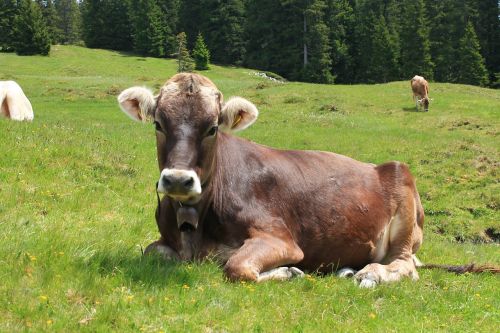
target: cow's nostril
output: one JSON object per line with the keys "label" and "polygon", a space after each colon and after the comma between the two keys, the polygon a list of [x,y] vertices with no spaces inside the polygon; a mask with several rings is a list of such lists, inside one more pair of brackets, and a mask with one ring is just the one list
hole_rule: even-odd
{"label": "cow's nostril", "polygon": [[194,182],[193,176],[192,178],[191,176],[188,180],[184,181],[183,185],[184,185],[185,188],[191,188],[193,186]]}
{"label": "cow's nostril", "polygon": [[163,177],[162,179],[162,183],[165,188],[170,187],[172,183],[171,182],[167,177]]}

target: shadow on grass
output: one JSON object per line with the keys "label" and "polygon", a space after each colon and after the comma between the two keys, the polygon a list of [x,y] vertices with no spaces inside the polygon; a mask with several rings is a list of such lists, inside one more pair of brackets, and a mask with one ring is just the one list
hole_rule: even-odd
{"label": "shadow on grass", "polygon": [[116,253],[100,252],[80,264],[84,270],[91,270],[101,276],[120,276],[129,282],[136,283],[151,287],[169,287],[183,285],[192,285],[209,278],[212,279],[222,275],[220,268],[214,262],[206,261],[202,263],[198,262],[182,262],[170,260],[166,261],[159,256],[143,256],[139,253]]}
{"label": "shadow on grass", "polygon": [[422,111],[417,111],[415,107],[406,107],[401,109],[405,112],[424,112]]}

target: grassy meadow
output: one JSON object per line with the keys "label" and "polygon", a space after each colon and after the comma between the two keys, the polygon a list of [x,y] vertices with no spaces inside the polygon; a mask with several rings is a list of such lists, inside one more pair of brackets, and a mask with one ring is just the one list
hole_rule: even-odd
{"label": "grassy meadow", "polygon": [[[352,281],[310,273],[302,280],[258,284],[225,282],[220,268],[214,263],[166,263],[154,258],[141,258],[141,250],[159,236],[154,222],[155,196],[154,187],[158,174],[153,126],[134,123],[119,110],[115,99],[121,90],[138,84],[157,90],[177,69],[174,61],[71,46],[53,46],[50,57],[24,57],[0,53],[0,80],[17,80],[31,101],[36,115],[33,123],[21,123],[0,119],[0,332],[40,331],[75,332],[320,332],[349,331],[496,332],[500,318],[500,277],[491,275],[457,275],[436,271],[421,270],[419,282],[406,281],[369,290],[357,288]],[[461,85],[431,83],[430,94],[433,99],[429,113],[415,112],[409,81],[374,85],[322,85],[290,82],[282,85],[256,76],[249,69],[214,66],[203,74],[211,78],[227,98],[236,94],[255,102],[261,113],[255,124],[240,135],[259,143],[281,148],[329,150],[374,164],[394,159],[407,163],[415,176],[426,214],[424,243],[418,257],[424,262],[454,264],[491,262],[500,266],[500,91]]]}

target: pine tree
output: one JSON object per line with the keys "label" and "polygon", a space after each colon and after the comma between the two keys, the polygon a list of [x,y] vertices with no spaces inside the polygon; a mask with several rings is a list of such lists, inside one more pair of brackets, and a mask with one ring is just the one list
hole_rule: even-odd
{"label": "pine tree", "polygon": [[50,50],[50,40],[40,7],[34,2],[30,0],[20,0],[18,14],[15,18],[14,23],[14,29],[13,29],[15,38],[14,43],[14,47],[17,54],[22,55],[33,55],[35,54],[48,55]]}
{"label": "pine tree", "polygon": [[242,0],[229,0],[225,1],[215,0],[201,0],[203,10],[199,30],[203,33],[210,48],[211,56],[213,60],[220,63],[241,65],[246,51],[244,37],[244,32],[245,12],[244,5]]}
{"label": "pine tree", "polygon": [[157,5],[156,0],[134,0],[132,4],[132,11],[134,16],[133,20],[134,24],[133,33],[134,49],[138,52],[144,55],[159,57],[165,56],[165,34],[162,25],[162,13],[160,7]]}
{"label": "pine tree", "polygon": [[425,8],[423,0],[404,0],[400,39],[401,51],[401,73],[402,77],[407,79],[412,77],[417,74],[423,76],[428,80],[433,80],[433,64],[431,60],[428,26],[425,15]]}
{"label": "pine tree", "polygon": [[314,0],[306,2],[304,13],[304,67],[302,77],[304,81],[323,83],[333,83],[334,78],[331,74],[331,64],[329,40],[328,41],[329,30],[323,19],[326,6],[323,0]]}
{"label": "pine tree", "polygon": [[284,1],[276,0],[253,0],[247,2],[246,23],[246,27],[245,38],[247,41],[245,64],[249,67],[275,72],[290,79],[300,79],[303,69],[303,39],[304,5],[303,1],[297,0]]}
{"label": "pine tree", "polygon": [[490,81],[495,82],[496,80],[495,73],[500,72],[500,2],[497,0],[483,0],[476,3],[477,6],[478,18],[475,23],[475,28],[481,47],[481,53],[484,57],[486,66],[490,74]]}
{"label": "pine tree", "polygon": [[105,19],[103,8],[104,8],[103,3],[99,0],[83,0],[81,4],[82,8],[82,25],[83,29],[82,34],[85,45],[90,48],[104,48],[106,47],[102,40],[102,36],[100,33],[105,29],[104,24],[104,17]]}
{"label": "pine tree", "polygon": [[105,48],[116,50],[132,50],[133,46],[132,37],[132,26],[129,13],[130,9],[130,0],[109,0],[104,2],[102,7],[104,22],[104,29],[99,32],[101,41]]}
{"label": "pine tree", "polygon": [[94,48],[103,48],[117,50],[133,50],[132,33],[132,26],[129,12],[131,12],[131,5],[130,0],[110,0],[106,1],[96,0],[85,0],[81,2],[82,11],[83,39],[87,47]]}
{"label": "pine tree", "polygon": [[352,82],[354,76],[353,59],[354,29],[354,12],[348,0],[329,0],[325,16],[330,33],[329,37],[331,49],[330,56],[332,60],[332,73],[335,78],[335,82],[342,83],[348,83]]}
{"label": "pine tree", "polygon": [[195,69],[198,70],[205,70],[209,69],[210,56],[210,52],[205,44],[203,37],[201,33],[199,33],[192,53],[193,53],[193,57],[195,62]]}
{"label": "pine tree", "polygon": [[360,2],[356,8],[355,49],[355,55],[356,81],[369,83],[384,82],[395,80],[399,78],[399,41],[395,31],[390,31],[395,28],[389,28],[384,15],[384,11],[385,7],[380,6],[379,2],[373,2],[369,0],[363,0],[366,2]]}
{"label": "pine tree", "polygon": [[59,18],[56,10],[54,4],[53,0],[37,0],[37,2],[41,8],[44,19],[45,20],[50,39],[51,39],[51,44],[58,44],[61,42],[61,38],[62,32],[60,28]]}
{"label": "pine tree", "polygon": [[178,68],[177,73],[184,72],[192,72],[194,68],[193,60],[191,57],[187,48],[187,38],[185,33],[183,32],[182,32],[177,35],[178,47],[177,57],[178,61]]}
{"label": "pine tree", "polygon": [[460,68],[457,81],[460,83],[485,86],[488,82],[488,74],[485,67],[483,58],[480,52],[480,46],[478,38],[471,22],[469,22],[466,27],[464,36],[460,41],[460,50],[458,62]]}
{"label": "pine tree", "polygon": [[178,31],[179,21],[179,14],[181,2],[180,0],[158,0],[158,4],[161,9],[162,15],[162,25],[164,32],[164,47],[166,56],[171,56],[177,52],[177,43],[176,32]]}
{"label": "pine tree", "polygon": [[[202,2],[204,0],[182,0],[179,11],[180,12],[179,23],[178,31],[182,31],[185,32],[187,40],[187,47],[192,48],[194,45],[196,37],[199,32],[205,32],[200,28],[200,24],[203,22],[204,16],[204,11],[206,11]],[[176,37],[176,46],[177,44],[177,36]]]}
{"label": "pine tree", "polygon": [[14,19],[17,13],[17,7],[16,0],[0,0],[0,52],[9,52],[14,50],[13,44],[14,42],[14,33],[13,35],[14,27]]}
{"label": "pine tree", "polygon": [[453,70],[455,60],[455,48],[453,40],[450,36],[452,25],[449,4],[450,6],[450,0],[437,1],[433,0],[426,0],[426,7],[430,24],[429,29],[430,48],[431,58],[435,66],[434,69],[434,80],[442,82],[449,82],[453,80],[454,71]]}
{"label": "pine tree", "polygon": [[54,0],[54,5],[57,12],[59,18],[58,23],[58,27],[61,31],[60,38],[60,42],[63,44],[73,44],[81,39],[80,27],[81,25],[80,9],[76,0]]}

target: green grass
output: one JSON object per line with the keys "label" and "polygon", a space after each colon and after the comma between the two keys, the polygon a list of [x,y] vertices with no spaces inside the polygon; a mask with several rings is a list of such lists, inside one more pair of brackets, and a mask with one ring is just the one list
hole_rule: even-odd
{"label": "green grass", "polygon": [[[12,54],[0,54],[0,80],[14,79],[21,85],[33,104],[35,115],[34,123],[17,123],[0,118],[0,331],[61,331],[228,332],[430,331],[435,332],[496,331],[500,320],[500,279],[491,275],[456,275],[435,271],[420,271],[420,281],[380,286],[373,290],[360,290],[349,280],[311,274],[305,279],[282,283],[244,284],[225,282],[219,267],[212,263],[165,263],[153,258],[141,258],[141,249],[158,237],[154,219],[155,199],[153,187],[158,175],[153,128],[132,122],[120,112],[116,103],[116,95],[123,89],[133,85],[143,85],[157,89],[176,71],[173,61],[67,46],[55,46],[50,57],[19,57]],[[460,85],[431,83],[431,96],[434,100],[428,113],[415,113],[408,81],[380,85],[332,86],[297,83],[277,84],[251,75],[249,69],[212,66],[205,74],[215,82],[226,97],[240,95],[254,101],[262,113],[257,123],[241,135],[260,143],[282,148],[330,150],[375,164],[393,159],[407,162],[416,177],[426,214],[425,240],[419,256],[423,262],[458,264],[474,261],[500,264],[499,247],[491,238],[500,228],[499,141],[500,123],[500,91]]]}

